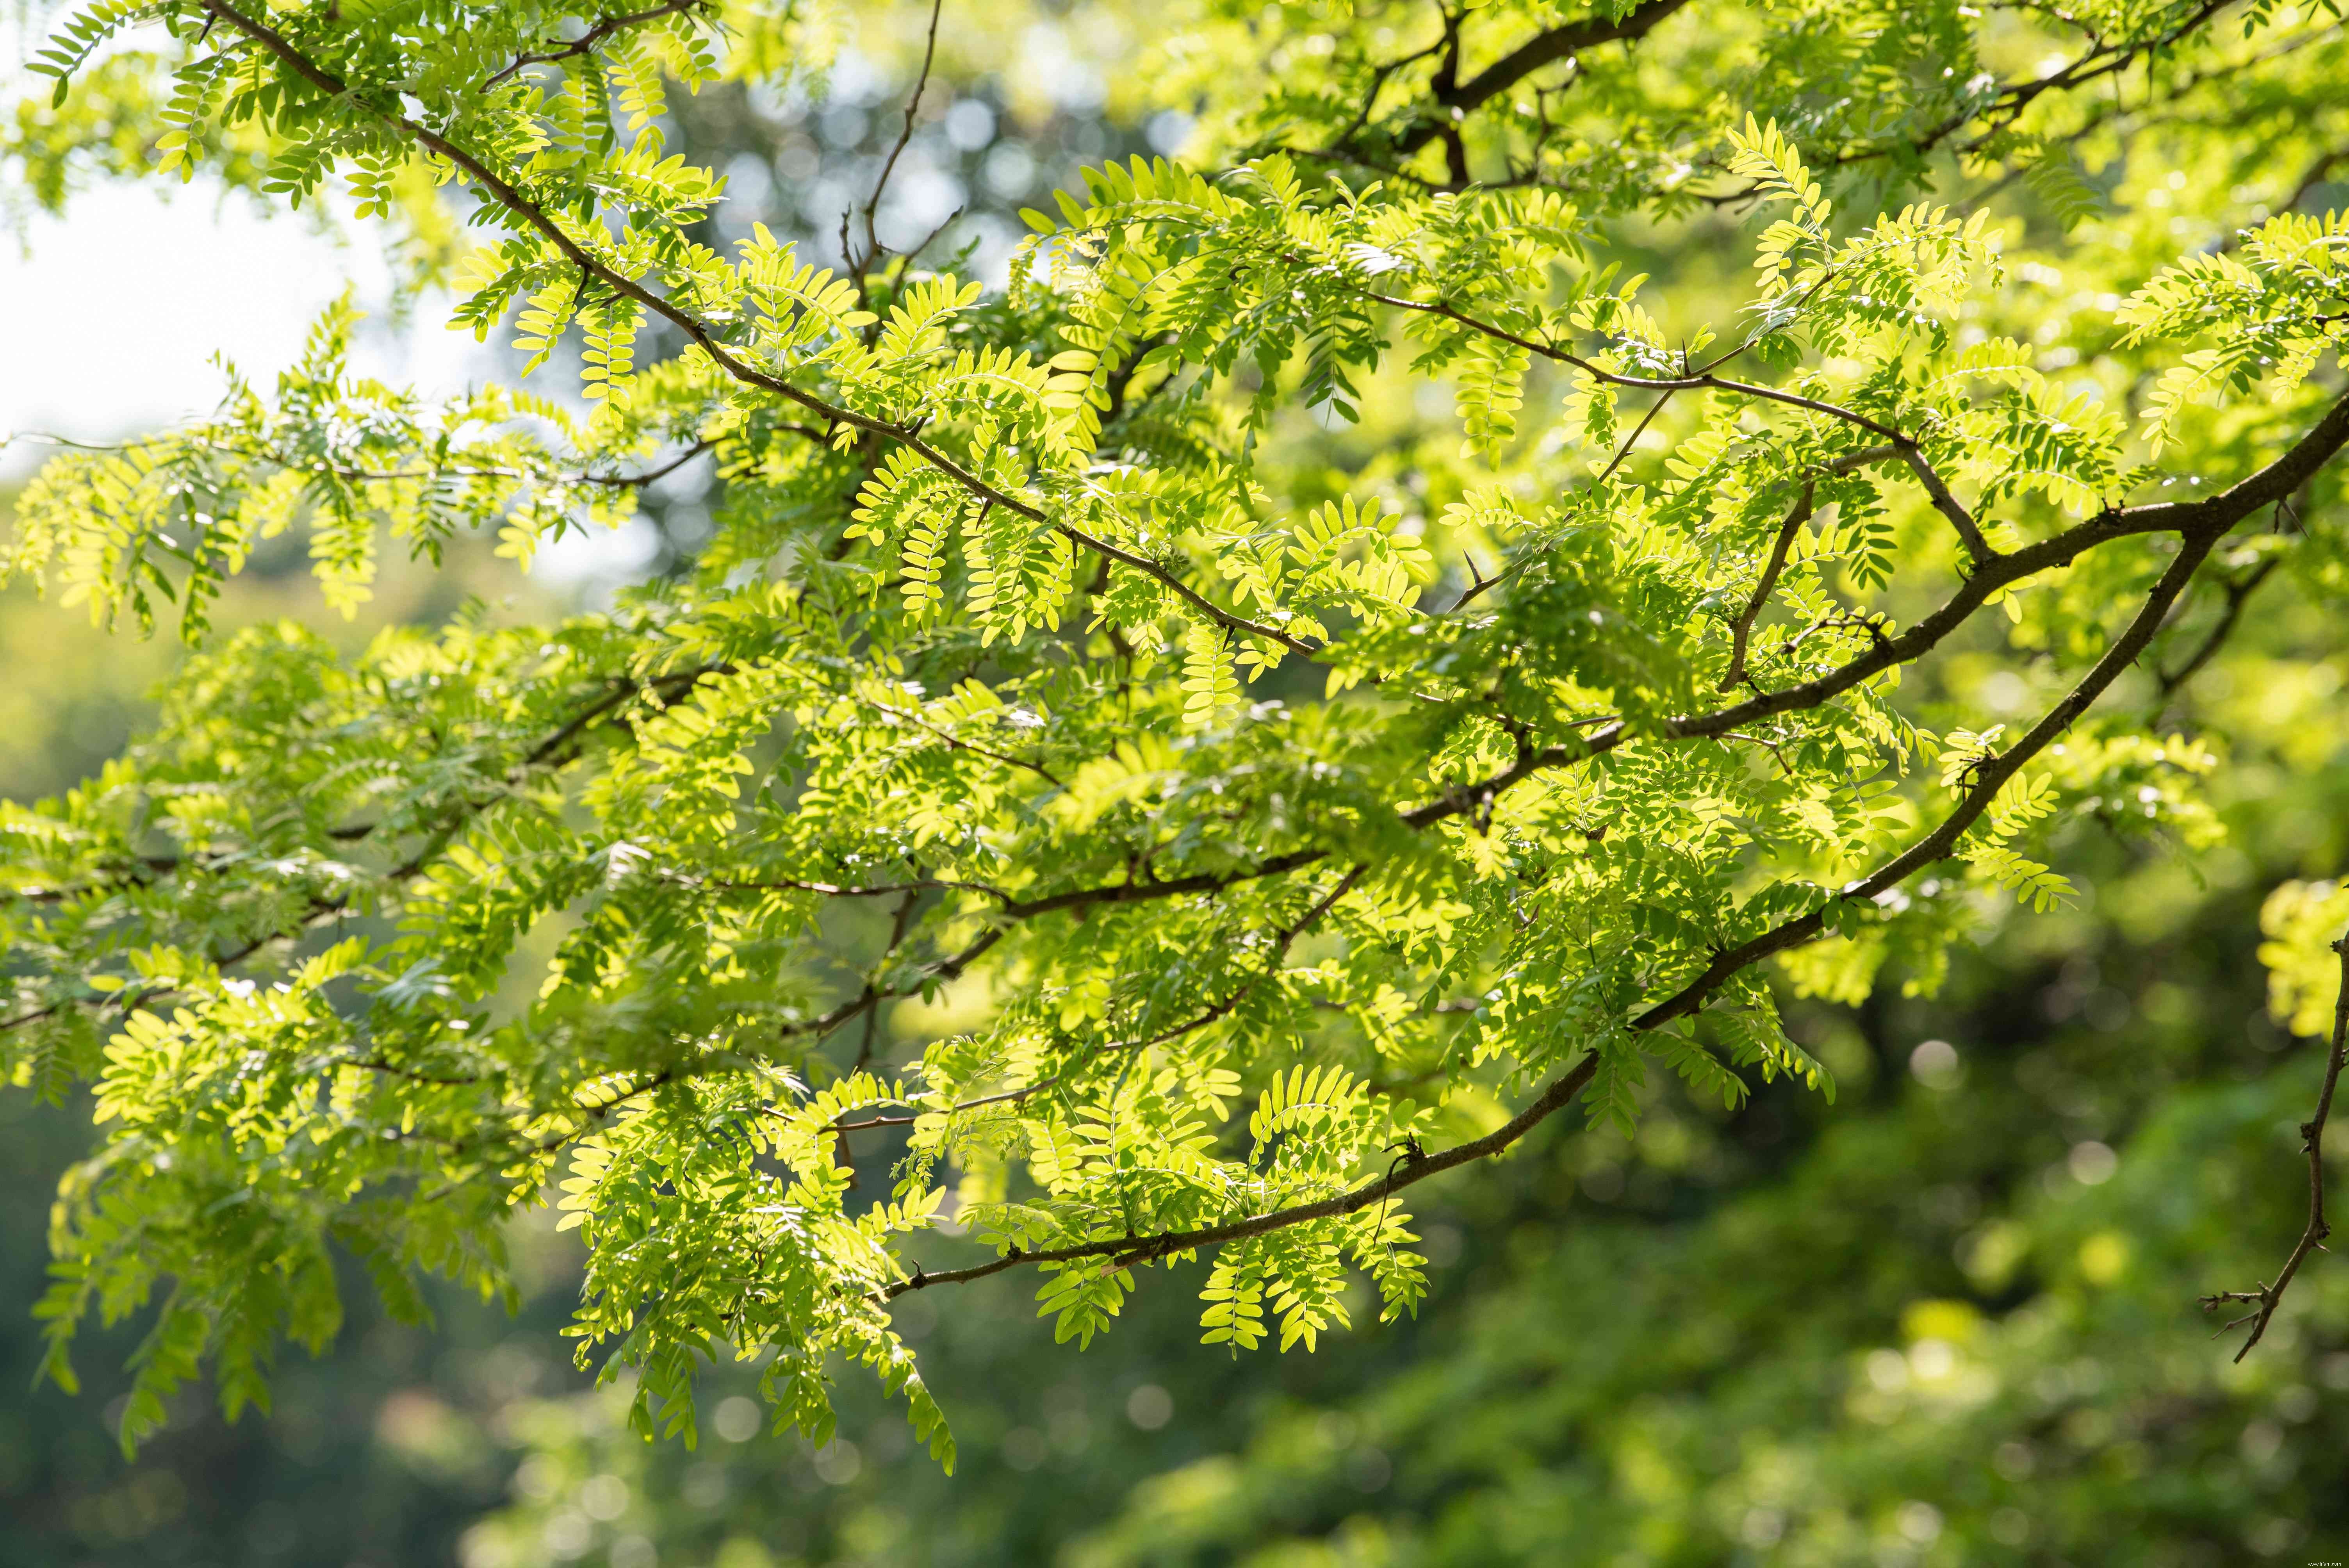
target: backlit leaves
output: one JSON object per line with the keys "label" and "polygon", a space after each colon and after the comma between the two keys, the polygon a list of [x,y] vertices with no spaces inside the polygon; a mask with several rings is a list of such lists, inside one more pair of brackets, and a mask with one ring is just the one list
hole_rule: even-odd
{"label": "backlit leaves", "polygon": [[[434,407],[348,372],[349,313],[332,312],[269,397],[240,382],[212,419],[53,463],[21,499],[6,568],[144,625],[173,601],[194,648],[153,733],[78,792],[0,813],[15,1080],[47,1097],[95,1084],[101,1147],[65,1184],[46,1325],[57,1378],[79,1323],[150,1313],[125,1439],[208,1363],[231,1408],[264,1398],[271,1345],[332,1335],[337,1247],[403,1312],[427,1271],[504,1291],[503,1221],[550,1192],[586,1253],[581,1357],[633,1377],[636,1429],[692,1437],[696,1369],[719,1355],[758,1357],[779,1424],[829,1440],[831,1367],[870,1371],[945,1463],[954,1450],[891,1307],[966,1256],[1039,1267],[1038,1312],[1081,1349],[1164,1264],[1202,1258],[1206,1343],[1309,1348],[1364,1311],[1410,1313],[1425,1286],[1402,1188],[1551,1085],[1580,1086],[1578,1114],[1628,1133],[1664,1086],[1733,1108],[1756,1077],[1833,1085],[1778,1021],[1764,960],[1799,991],[1857,1004],[1886,973],[1926,990],[1969,920],[2070,896],[2048,843],[2085,819],[2209,842],[2194,745],[2070,711],[2064,750],[2028,756],[1939,655],[2083,680],[2198,523],[2136,511],[2209,407],[2266,392],[2277,428],[2224,438],[2230,476],[2302,438],[2342,335],[2343,221],[2289,214],[2158,273],[2118,311],[2121,341],[2064,319],[1991,332],[2010,237],[1985,204],[1839,207],[1811,143],[1859,131],[1742,112],[1665,185],[1640,119],[1619,179],[1660,203],[1759,201],[1729,302],[1650,299],[1617,256],[1622,190],[1567,191],[1548,152],[1494,188],[1412,174],[1451,150],[1366,110],[1398,169],[1265,150],[1216,174],[1143,158],[1094,168],[1030,223],[1000,291],[901,259],[840,274],[759,226],[721,252],[705,239],[723,183],[663,143],[667,96],[750,67],[700,7],[599,20],[436,4],[399,18],[291,5],[253,19],[164,5],[183,46],[161,161],[181,170],[227,131],[268,141],[264,188],[295,201],[339,171],[371,212],[423,172],[471,209],[459,327],[508,333],[534,369],[576,342],[585,413],[502,390]],[[300,534],[332,607],[363,602],[386,534],[427,559],[474,530],[519,560],[693,462],[718,486],[714,539],[603,613],[512,625],[487,609],[343,655],[292,624],[213,634],[219,585],[277,537]],[[136,12],[101,7],[70,23],[41,68],[67,80]],[[1899,110],[1996,116],[1999,97],[1950,85]],[[2106,388],[2138,375],[2153,388],[2132,421]],[[2040,176],[2059,221],[2086,220],[2079,192]]]}

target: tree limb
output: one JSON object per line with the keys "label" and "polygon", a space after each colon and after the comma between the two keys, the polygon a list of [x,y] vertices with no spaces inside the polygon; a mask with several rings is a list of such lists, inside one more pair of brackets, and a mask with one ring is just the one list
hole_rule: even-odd
{"label": "tree limb", "polygon": [[[2344,398],[2286,455],[2221,495],[2182,506],[2139,509],[2183,525],[2180,550],[2123,630],[2070,693],[2006,753],[1984,759],[1958,804],[1926,838],[1837,895],[1838,901],[1868,900],[1950,853],[2009,779],[2072,725],[2140,655],[2228,527],[2269,499],[2268,490],[2288,478],[2287,493],[2349,437],[2349,398]],[[1122,1268],[1307,1222],[1358,1212],[1435,1172],[1501,1152],[1577,1097],[1598,1072],[1594,1053],[1547,1087],[1526,1109],[1492,1134],[1403,1165],[1396,1171],[1340,1195],[1231,1222],[1153,1237],[1104,1239],[1030,1253],[1014,1251],[988,1264],[937,1273],[921,1272],[880,1288],[884,1300],[932,1284],[976,1280],[1018,1265],[1109,1256]],[[1827,930],[1824,911],[1813,911],[1717,954],[1702,971],[1630,1021],[1633,1030],[1651,1031],[1698,1011],[1732,975],[1763,959],[1816,939]]]}

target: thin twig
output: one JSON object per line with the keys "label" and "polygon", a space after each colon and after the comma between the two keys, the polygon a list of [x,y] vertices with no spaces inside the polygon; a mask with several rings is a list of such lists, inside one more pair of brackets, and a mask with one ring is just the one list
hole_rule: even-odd
{"label": "thin twig", "polygon": [[[1238,1007],[1256,988],[1277,974],[1291,946],[1355,886],[1370,867],[1359,863],[1297,920],[1273,934],[1272,950],[1262,966],[1228,995],[1195,1016],[1149,1037],[1098,1047],[1052,1074],[1028,1085],[957,1102],[946,1109],[951,1115],[998,1104],[1020,1103],[1057,1084],[1081,1068],[1105,1056],[1137,1053],[1186,1036],[1218,1021]],[[881,1116],[856,1122],[835,1124],[834,1130],[856,1130],[868,1128],[911,1124],[916,1118]]]}
{"label": "thin twig", "polygon": [[1629,456],[1639,439],[1673,395],[1670,390],[1658,396],[1595,481],[1596,486],[1604,486]]}
{"label": "thin twig", "polygon": [[931,878],[873,886],[861,886],[781,877],[750,880],[694,877],[673,873],[669,880],[683,887],[723,892],[804,892],[827,897],[863,898],[892,896],[916,891],[948,891],[978,892],[1004,903],[1013,903],[1011,895],[989,884],[969,881]]}
{"label": "thin twig", "polygon": [[[1718,685],[1718,690],[1731,690],[1745,678],[1745,663],[1752,627],[1773,591],[1801,527],[1815,514],[1816,480],[1806,480],[1796,505],[1782,526],[1756,588],[1738,617],[1733,623],[1733,648],[1728,667]],[[1825,465],[1828,472],[1842,474],[1901,455],[1899,447],[1887,444],[1842,456]]]}
{"label": "thin twig", "polygon": [[[619,679],[534,748],[505,773],[502,789],[485,797],[464,797],[450,804],[450,820],[429,833],[407,857],[375,879],[382,883],[398,883],[412,879],[443,852],[471,819],[540,769],[562,767],[575,758],[574,747],[581,738],[631,697],[650,694],[672,701],[705,676],[731,669],[723,665],[698,666],[648,679]],[[215,969],[230,968],[274,944],[347,914],[352,903],[348,893],[316,898],[297,913],[210,959]],[[175,995],[171,987],[160,985],[142,990],[128,988],[92,1000],[125,1010]],[[54,1016],[73,1003],[58,1001],[0,1022],[0,1033]],[[164,876],[205,862],[202,858],[146,857],[144,869]],[[328,837],[345,841],[366,838],[384,827],[381,822],[329,830]],[[95,885],[71,890],[75,893],[101,891]]]}
{"label": "thin twig", "polygon": [[1994,555],[1972,515],[1959,502],[1933,465],[1926,458],[1916,439],[1897,435],[1893,439],[1899,455],[1914,473],[1935,507],[1951,523],[1976,565],[1988,562]]}
{"label": "thin twig", "polygon": [[[1977,567],[1997,558],[1970,511],[1959,501],[1922,450],[1919,438],[1860,412],[1825,400],[1718,375],[1710,366],[1674,377],[1635,377],[1608,370],[1587,357],[1548,341],[1524,336],[1470,315],[1441,301],[1427,302],[1358,288],[1355,292],[1368,301],[1407,311],[1438,316],[1526,352],[1578,369],[1601,384],[1620,388],[1670,393],[1677,390],[1709,389],[1782,405],[1821,415],[1867,431],[1887,441],[1911,469],[1934,506],[1950,521]],[[1629,450],[1628,443],[1607,470],[1610,474]],[[1734,356],[1742,348],[1713,361],[1716,365]]]}
{"label": "thin twig", "polygon": [[2208,664],[2231,634],[2239,622],[2245,603],[2280,564],[2280,557],[2271,556],[2240,579],[2224,583],[2226,601],[2220,616],[2191,655],[2174,670],[2156,671],[2158,690],[2155,714],[2157,719],[2180,687]]}
{"label": "thin twig", "polygon": [[903,129],[896,141],[885,158],[863,211],[867,244],[863,262],[851,263],[852,269],[861,279],[877,261],[883,251],[877,238],[877,211],[899,159],[913,137],[920,100],[926,88],[932,67],[943,0],[933,0],[923,59],[916,82],[905,107]]}
{"label": "thin twig", "polygon": [[[354,483],[398,482],[433,480],[490,479],[534,483],[585,484],[616,489],[641,488],[657,482],[719,445],[715,439],[698,439],[676,456],[650,469],[628,474],[565,473],[536,474],[524,469],[495,466],[410,469],[369,469],[290,457],[265,446],[253,452],[228,442],[164,438],[194,449],[229,456],[266,460],[288,471],[323,475]],[[44,431],[21,431],[0,437],[0,449],[18,440],[92,452],[120,453],[156,444],[147,441],[105,443],[82,441]],[[823,431],[785,421],[769,428],[825,444]]]}
{"label": "thin twig", "polygon": [[598,22],[579,38],[543,53],[523,53],[484,82],[481,90],[487,93],[531,65],[550,63],[591,53],[616,33],[626,28],[670,15],[691,12],[708,0],[671,0],[660,6]]}
{"label": "thin twig", "polygon": [[1732,646],[1729,663],[1718,684],[1718,690],[1733,690],[1744,678],[1749,637],[1754,622],[1766,604],[1786,561],[1794,540],[1815,513],[1816,482],[1805,482],[1798,500],[1778,531],[1770,556],[1749,600],[1732,624]]}
{"label": "thin twig", "polygon": [[1077,544],[1146,574],[1229,632],[1265,639],[1297,654],[1311,655],[1316,646],[1278,627],[1257,623],[1215,603],[1167,566],[1095,536],[998,488],[908,428],[825,399],[781,377],[757,369],[734,351],[709,323],[600,259],[541,206],[473,153],[396,108],[373,103],[336,75],[305,55],[277,29],[244,15],[226,0],[197,0],[202,8],[258,43],[317,89],[371,113],[480,185],[495,203],[544,238],[566,261],[675,326],[726,375],[742,385],[762,388],[833,422],[899,445],[947,475],[969,494],[1055,530]]}
{"label": "thin twig", "polygon": [[1433,97],[1438,110],[1392,141],[1396,154],[1405,159],[1438,138],[1452,122],[1453,110],[1465,114],[1508,89],[1530,73],[1605,42],[1638,40],[1681,9],[1689,0],[1648,0],[1622,15],[1610,15],[1611,7],[1599,6],[1593,15],[1541,32],[1463,83],[1457,80],[1457,18],[1453,21],[1455,31],[1445,40],[1454,49],[1447,72],[1437,80]]}
{"label": "thin twig", "polygon": [[1171,1257],[1314,1221],[1359,1212],[1433,1175],[1504,1151],[1574,1099],[1597,1074],[1598,1057],[1589,1056],[1553,1083],[1518,1115],[1491,1133],[1445,1150],[1402,1161],[1384,1176],[1337,1196],[1218,1225],[1149,1237],[1109,1238],[1032,1252],[1016,1249],[987,1264],[954,1270],[918,1273],[880,1287],[883,1299],[891,1299],[913,1290],[979,1279],[1023,1264],[1073,1261],[1087,1257],[1111,1257],[1116,1268]]}
{"label": "thin twig", "polygon": [[868,704],[881,713],[904,721],[943,741],[949,748],[964,750],[993,761],[1032,773],[1057,788],[1065,789],[1066,785],[1058,776],[1040,763],[999,752],[957,736],[917,714],[874,700]]}
{"label": "thin twig", "polygon": [[2326,1068],[2314,1113],[2299,1130],[2309,1169],[2309,1216],[2302,1235],[2275,1281],[2251,1292],[2223,1291],[2200,1298],[2206,1313],[2228,1303],[2255,1304],[2255,1310],[2221,1326],[2220,1335],[2249,1322],[2252,1331],[2232,1359],[2240,1364],[2261,1339],[2296,1273],[2312,1252],[2320,1249],[2331,1232],[2325,1211],[2323,1136],[2344,1064],[2349,1062],[2349,935],[2330,944],[2341,960],[2342,984],[2336,1005]]}
{"label": "thin twig", "polygon": [[[893,914],[891,933],[881,959],[885,963],[895,955],[904,944],[916,909],[922,895],[922,888],[914,885],[906,890]],[[875,1005],[866,1010],[861,1047],[852,1070],[861,1070],[871,1060],[874,1048],[879,1010]],[[866,989],[868,995],[877,995],[877,986],[869,979]],[[918,878],[920,869],[915,868]]]}

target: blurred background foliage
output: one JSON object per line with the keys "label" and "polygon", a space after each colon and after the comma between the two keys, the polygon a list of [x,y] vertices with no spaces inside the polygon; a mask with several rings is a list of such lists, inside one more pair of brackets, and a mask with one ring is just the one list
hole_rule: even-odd
{"label": "blurred background foliage", "polygon": [[[1141,1565],[2232,1563],[2349,1556],[2349,1272],[2317,1258],[2259,1350],[2236,1366],[2194,1298],[2268,1275],[2297,1234],[2305,1209],[2293,1129],[2313,1099],[2320,1053],[2268,1017],[2260,906],[2275,885],[2349,867],[2349,764],[2337,570],[2318,560],[2271,585],[2228,646],[2179,694],[2129,693],[2227,752],[2211,787],[2224,841],[2192,856],[2076,824],[2060,866],[2085,892],[2068,911],[1991,917],[1938,996],[1790,1004],[1798,1034],[1840,1079],[1834,1105],[1780,1083],[1730,1114],[1658,1084],[1636,1139],[1547,1129],[1499,1165],[1422,1190],[1434,1291],[1416,1322],[1328,1339],[1318,1355],[1237,1359],[1197,1345],[1188,1291],[1154,1291],[1080,1359],[1054,1344],[1016,1279],[993,1280],[904,1315],[962,1440],[954,1478],[909,1448],[902,1421],[846,1387],[841,1437],[823,1451],[762,1433],[756,1406],[713,1384],[697,1446],[638,1443],[556,1336],[576,1286],[575,1257],[542,1212],[521,1225],[522,1314],[448,1295],[429,1333],[380,1320],[361,1287],[333,1353],[285,1367],[274,1414],[225,1427],[201,1389],[130,1464],[112,1440],[108,1378],[130,1340],[93,1346],[82,1398],[32,1385],[47,1192],[85,1140],[88,1109],[0,1096],[0,1564],[427,1564],[722,1568],[1040,1563]],[[885,241],[986,273],[1009,253],[1018,211],[1102,157],[1177,150],[1204,134],[1161,88],[1206,108],[1210,86],[1152,54],[1151,7],[997,8],[990,26],[951,29],[879,220]],[[2248,204],[2341,205],[2349,157],[2324,162],[2323,65],[2314,83],[2231,97],[2218,126],[2181,117],[2089,172],[2086,221],[2025,182],[1984,194],[2012,223],[2015,320],[2030,331],[2111,304],[2104,291],[2185,247],[2219,243]],[[730,176],[724,237],[757,219],[830,252],[896,138],[922,36],[914,11],[823,46],[823,70],[781,95],[732,86],[674,102],[670,146]],[[123,747],[176,648],[93,631],[79,611],[0,594],[0,793],[24,799],[67,789]],[[724,518],[725,495],[690,469],[655,489],[628,536],[573,552],[571,576],[517,582],[482,549],[389,576],[358,624],[322,617],[295,543],[232,584],[222,624],[292,614],[357,642],[386,621],[440,622],[467,599],[594,597],[599,580],[684,561]],[[1365,385],[1360,426],[1291,418],[1267,463],[1301,502],[1373,475],[1416,481],[1422,451],[1457,438],[1399,374]],[[1742,214],[1625,234],[1669,307],[1719,294]],[[137,164],[143,150],[116,135],[49,157],[28,110],[6,144],[34,200]],[[1928,677],[2035,711],[2034,670],[1959,655]],[[402,232],[411,284],[431,287],[450,242],[421,222]],[[893,1025],[910,1042],[942,1022],[908,1009]],[[2088,285],[2066,283],[2068,259],[2094,250]]]}

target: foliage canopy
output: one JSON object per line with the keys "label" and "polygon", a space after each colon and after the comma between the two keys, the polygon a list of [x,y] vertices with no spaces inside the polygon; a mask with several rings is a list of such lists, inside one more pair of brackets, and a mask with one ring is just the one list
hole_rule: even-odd
{"label": "foliage canopy", "polygon": [[[173,606],[191,650],[154,733],[78,791],[2,820],[15,1077],[46,1095],[93,1083],[102,1144],[60,1194],[47,1320],[59,1380],[77,1326],[159,1305],[123,1429],[134,1441],[208,1360],[228,1408],[264,1399],[274,1345],[334,1334],[337,1248],[411,1314],[419,1270],[504,1289],[501,1223],[552,1186],[587,1249],[581,1350],[634,1372],[638,1426],[693,1433],[695,1368],[718,1353],[758,1357],[777,1425],[828,1435],[832,1362],[869,1367],[949,1465],[953,1441],[890,1315],[905,1295],[1030,1267],[1059,1339],[1092,1340],[1153,1267],[1204,1258],[1203,1337],[1238,1353],[1347,1328],[1361,1276],[1383,1317],[1412,1312],[1425,1284],[1405,1191],[1508,1148],[1559,1112],[1629,1127],[1651,1070],[1733,1104],[1754,1077],[1834,1085],[1780,1024],[1774,989],[1857,1003],[1888,973],[1922,992],[1989,902],[2071,899],[2046,842],[2080,823],[2202,849],[2218,832],[2199,789],[2225,740],[2178,720],[2189,683],[2273,571],[2338,592],[2349,217],[2295,210],[2331,163],[2203,247],[2154,227],[2092,263],[2085,294],[2027,253],[2104,203],[2076,152],[2160,133],[2215,162],[2212,104],[2314,125],[2340,56],[2338,18],[2261,5],[1744,8],[1668,0],[1582,13],[1509,0],[1471,10],[1200,5],[1154,40],[1154,80],[1202,114],[1189,159],[1104,163],[1041,212],[993,288],[882,246],[870,201],[843,220],[837,269],[761,226],[723,234],[724,178],[667,150],[668,94],[810,69],[830,18],[682,0],[647,10],[109,0],[61,24],[52,116],[10,150],[54,184],[143,81],[164,173],[210,167],[290,204],[337,191],[422,237],[463,216],[455,323],[541,364],[577,345],[578,400],[495,388],[438,404],[352,374],[346,309],[269,393],[239,383],[215,417],[115,449],[67,452],[20,497],[6,567],[146,628]],[[523,625],[484,605],[442,629],[388,631],[356,658],[291,623],[214,635],[207,609],[259,548],[298,526],[330,606],[363,603],[386,537],[423,556],[477,529],[521,562],[565,531],[625,518],[655,479],[706,459],[725,485],[719,529],[692,562],[597,614]],[[1293,459],[1397,382],[1445,397],[1444,436],[1343,465]],[[1662,235],[1733,241],[1752,264],[1728,301],[1649,299],[1631,257]],[[2339,894],[2292,892],[2275,964],[2298,1027],[2320,1033]],[[884,1010],[915,1000],[954,1020],[908,1060],[875,1048]],[[1992,703],[1932,672],[1991,659],[2033,700]],[[946,1226],[990,1254],[959,1267],[918,1238]]]}

